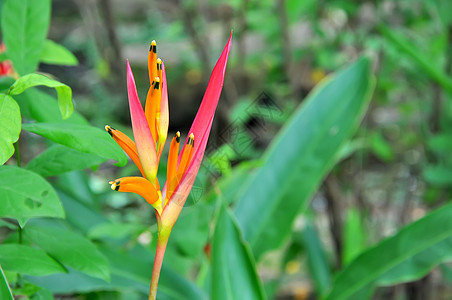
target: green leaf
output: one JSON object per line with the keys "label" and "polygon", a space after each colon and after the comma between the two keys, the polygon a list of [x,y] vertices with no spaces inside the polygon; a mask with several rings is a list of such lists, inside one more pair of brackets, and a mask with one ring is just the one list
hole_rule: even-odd
{"label": "green leaf", "polygon": [[361,216],[359,211],[355,208],[350,208],[347,212],[346,218],[344,223],[343,242],[343,248],[342,259],[343,265],[346,265],[352,261],[365,247],[366,243],[365,239],[366,233],[361,220]]}
{"label": "green leaf", "polygon": [[392,149],[390,144],[385,140],[381,133],[376,131],[369,135],[370,148],[375,155],[384,162],[392,162],[394,159],[394,153]]}
{"label": "green leaf", "polygon": [[63,46],[58,44],[51,40],[46,40],[40,56],[40,61],[44,63],[58,65],[74,66],[78,65],[78,61],[76,57],[67,49]]}
{"label": "green leaf", "polygon": [[303,233],[303,239],[305,247],[307,251],[307,257],[308,265],[310,273],[315,285],[316,291],[321,297],[325,296],[331,285],[331,273],[325,253],[316,231],[314,227],[308,222]]}
{"label": "green leaf", "polygon": [[102,158],[95,154],[86,153],[75,150],[62,145],[57,144],[52,146],[29,162],[26,167],[27,169],[35,172],[45,177],[52,176],[75,170],[81,170],[90,167],[99,165],[106,161],[106,159]]}
{"label": "green leaf", "polygon": [[53,294],[48,290],[44,289],[40,289],[40,290],[36,292],[36,293],[31,296],[30,300],[54,300]]}
{"label": "green leaf", "polygon": [[17,219],[21,227],[25,226],[26,222],[31,218],[38,217],[47,217],[64,218],[64,211],[57,195],[54,189],[46,180],[36,173],[17,167],[4,165],[0,167],[0,196],[1,194],[0,217],[9,217]]}
{"label": "green leaf", "polygon": [[212,290],[211,299],[266,299],[261,283],[257,274],[254,260],[248,244],[244,240],[234,216],[226,208],[222,203],[220,210],[212,241]]}
{"label": "green leaf", "polygon": [[134,224],[126,223],[128,224],[120,223],[103,223],[96,226],[89,231],[87,235],[90,239],[109,238],[118,239],[127,237],[132,236],[137,236],[146,230],[148,226],[141,224]]}
{"label": "green leaf", "polygon": [[62,265],[49,256],[42,250],[28,246],[16,244],[4,244],[0,246],[0,263],[5,270],[17,272],[23,274],[38,276],[66,272]]}
{"label": "green leaf", "polygon": [[15,100],[9,96],[4,94],[0,94],[0,159],[0,165],[2,165],[12,156],[14,152],[14,148],[13,144],[19,139],[19,135],[21,130],[21,116],[19,107]]}
{"label": "green leaf", "polygon": [[49,26],[50,20],[51,0],[42,0],[38,1],[32,0],[6,0],[2,9],[2,20],[1,24],[3,39],[7,49],[8,58],[12,61],[14,68],[19,75],[23,75],[34,72],[37,68],[39,60]]}
{"label": "green leaf", "polygon": [[74,149],[81,152],[96,154],[103,158],[116,160],[121,167],[127,164],[127,158],[123,151],[106,132],[97,128],[91,126],[85,125],[62,123],[34,123],[32,124],[23,124],[22,129],[35,133],[58,143]]}
{"label": "green leaf", "polygon": [[27,74],[27,75],[20,77],[11,87],[8,93],[11,95],[15,95],[20,94],[29,88],[37,86],[44,86],[54,88],[56,89],[58,97],[58,103],[60,110],[63,119],[67,119],[71,115],[74,110],[72,100],[72,91],[70,87],[58,81],[49,78],[43,75],[39,74]]}
{"label": "green leaf", "polygon": [[384,240],[363,253],[354,260],[337,276],[332,289],[327,298],[332,300],[353,299],[363,299],[359,295],[366,291],[371,291],[377,286],[386,286],[414,280],[422,277],[434,267],[440,263],[452,260],[452,204],[448,204],[400,230],[397,234]]}
{"label": "green leaf", "polygon": [[[131,249],[123,249],[111,247],[101,247],[101,251],[109,259],[111,266],[111,282],[107,283],[101,279],[94,278],[70,269],[68,274],[57,274],[44,277],[27,277],[28,280],[55,293],[76,293],[96,291],[102,290],[107,291],[113,290],[136,291],[146,295],[149,293],[149,285],[152,273],[152,269],[154,253],[147,249],[141,246],[137,246]],[[162,270],[159,283],[158,300],[174,300],[197,299],[202,300],[207,299],[206,295],[199,288],[183,277],[169,270],[164,263]]]}
{"label": "green leaf", "polygon": [[28,240],[35,244],[60,261],[61,263],[91,276],[109,281],[110,277],[110,270],[108,261],[99,251],[92,242],[80,235],[66,229],[52,227],[29,225],[23,231],[24,237]]}
{"label": "green leaf", "polygon": [[257,258],[265,251],[279,247],[291,231],[292,223],[299,212],[306,204],[318,187],[324,177],[337,161],[343,147],[355,131],[368,105],[374,85],[370,60],[364,57],[322,83],[311,93],[306,101],[295,113],[292,118],[280,132],[264,155],[263,159],[263,165],[253,173],[245,183],[242,190],[238,195],[239,200],[235,209],[235,213],[243,231],[246,240],[250,243]]}
{"label": "green leaf", "polygon": [[59,110],[57,100],[56,98],[46,93],[35,88],[30,88],[23,93],[14,97],[14,98],[18,103],[23,117],[35,120],[38,122],[53,123],[62,122],[89,125],[89,123],[75,110],[69,118],[64,121]]}
{"label": "green leaf", "polygon": [[379,29],[382,33],[388,40],[390,42],[397,46],[398,48],[419,66],[423,73],[427,75],[433,80],[443,87],[447,91],[452,95],[452,78],[445,73],[431,62],[431,57],[420,52],[415,45],[414,45],[404,37],[397,33],[393,30],[380,25]]}
{"label": "green leaf", "polygon": [[5,275],[1,266],[0,267],[0,298],[4,300],[14,300],[13,296],[7,281]]}

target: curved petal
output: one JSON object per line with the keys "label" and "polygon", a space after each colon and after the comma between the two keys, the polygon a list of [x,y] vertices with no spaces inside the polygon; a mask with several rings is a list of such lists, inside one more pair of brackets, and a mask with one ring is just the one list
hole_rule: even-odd
{"label": "curved petal", "polygon": [[156,175],[158,167],[158,164],[155,144],[152,137],[143,108],[138,96],[132,71],[130,67],[129,61],[127,61],[127,83],[130,112],[134,137],[140,161],[147,179],[151,181],[155,186],[156,182]]}
{"label": "curved petal", "polygon": [[126,153],[132,160],[138,168],[140,171],[143,177],[145,177],[144,171],[141,165],[141,163],[139,159],[136,147],[135,142],[130,139],[127,135],[116,129],[115,129],[108,125],[106,125],[105,128],[106,130],[118,144]]}
{"label": "curved petal", "polygon": [[132,176],[128,177],[122,177],[110,182],[112,190],[115,190],[121,192],[130,192],[135,193],[143,197],[149,204],[154,205],[159,200],[159,196],[158,192],[154,186],[146,179],[142,177],[136,176]]}

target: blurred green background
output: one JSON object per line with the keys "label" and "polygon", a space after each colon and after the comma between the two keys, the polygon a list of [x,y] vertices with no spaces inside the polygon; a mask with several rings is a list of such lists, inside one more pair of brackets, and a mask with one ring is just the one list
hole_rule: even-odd
{"label": "blurred green background", "polygon": [[[136,0],[53,0],[51,20],[48,38],[66,47],[78,58],[80,64],[70,67],[41,64],[39,70],[72,87],[75,109],[95,127],[102,128],[108,124],[132,136],[126,90],[126,58],[132,64],[140,98],[144,99],[149,85],[147,71],[147,53],[151,39],[157,40],[158,56],[165,61],[168,84],[170,115],[170,136],[179,129],[185,137],[201,100],[212,69],[232,29],[233,41],[222,94],[216,114],[205,158],[190,196],[170,239],[170,245],[164,262],[163,291],[174,285],[173,272],[200,286],[208,286],[208,263],[215,203],[221,198],[231,204],[240,184],[260,161],[263,152],[313,87],[329,74],[345,66],[364,54],[372,58],[372,69],[376,77],[376,87],[368,110],[355,136],[341,152],[341,159],[325,179],[309,204],[301,210],[287,239],[281,247],[266,253],[258,260],[257,269],[269,299],[316,299],[331,286],[333,276],[363,251],[434,209],[448,203],[452,189],[452,3],[448,0],[392,0],[380,1],[312,0],[158,1]],[[141,299],[146,292],[145,275],[134,273],[142,269],[145,274],[152,265],[151,252],[155,227],[154,211],[136,194],[113,193],[107,183],[111,179],[138,173],[132,162],[122,169],[105,162],[93,170],[69,172],[51,178],[66,209],[68,222],[92,240],[102,240],[100,248],[105,256],[118,263],[114,272],[126,280],[109,286],[85,281],[75,276],[62,281],[69,283],[67,287],[54,277],[34,280],[36,284],[53,291],[56,299]],[[372,299],[451,299],[452,270],[448,264],[442,264],[417,280],[377,289]],[[45,149],[46,144],[35,136],[22,133],[19,147],[23,165]],[[118,249],[129,251],[127,259],[116,253]],[[158,169],[164,179],[165,165]],[[300,134],[312,129],[299,127]],[[3,237],[11,232],[3,227]]]}

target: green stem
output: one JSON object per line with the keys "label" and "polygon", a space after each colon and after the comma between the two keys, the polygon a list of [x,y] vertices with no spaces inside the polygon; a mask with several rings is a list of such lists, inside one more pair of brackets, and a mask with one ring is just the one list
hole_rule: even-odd
{"label": "green stem", "polygon": [[160,227],[159,230],[157,243],[157,247],[155,256],[153,269],[150,289],[149,300],[155,300],[156,298],[159,278],[161,269],[166,248],[169,237],[171,230],[167,230],[163,227]]}
{"label": "green stem", "polygon": [[18,227],[18,243],[21,244],[22,244],[22,229],[20,225]]}

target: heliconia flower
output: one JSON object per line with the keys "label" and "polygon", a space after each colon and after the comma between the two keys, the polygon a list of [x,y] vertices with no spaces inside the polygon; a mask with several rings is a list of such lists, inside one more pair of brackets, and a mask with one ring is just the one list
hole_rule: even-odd
{"label": "heliconia flower", "polygon": [[123,133],[107,125],[105,129],[129,156],[139,169],[142,176],[135,176],[120,178],[110,182],[112,189],[121,192],[132,192],[140,195],[155,208],[156,212],[158,228],[158,239],[149,299],[155,299],[159,275],[167,242],[171,231],[183,207],[192,187],[199,169],[206,147],[216,109],[223,85],[226,67],[231,44],[232,32],[222,53],[213,70],[205,93],[198,111],[184,144],[180,152],[180,131],[171,140],[168,158],[166,183],[161,190],[157,176],[158,166],[165,143],[167,139],[169,119],[167,86],[165,68],[163,61],[157,57],[157,46],[155,41],[151,42],[148,57],[148,63],[150,86],[147,96],[144,111],[138,95],[132,70],[127,60],[127,86],[133,133],[135,142]]}

